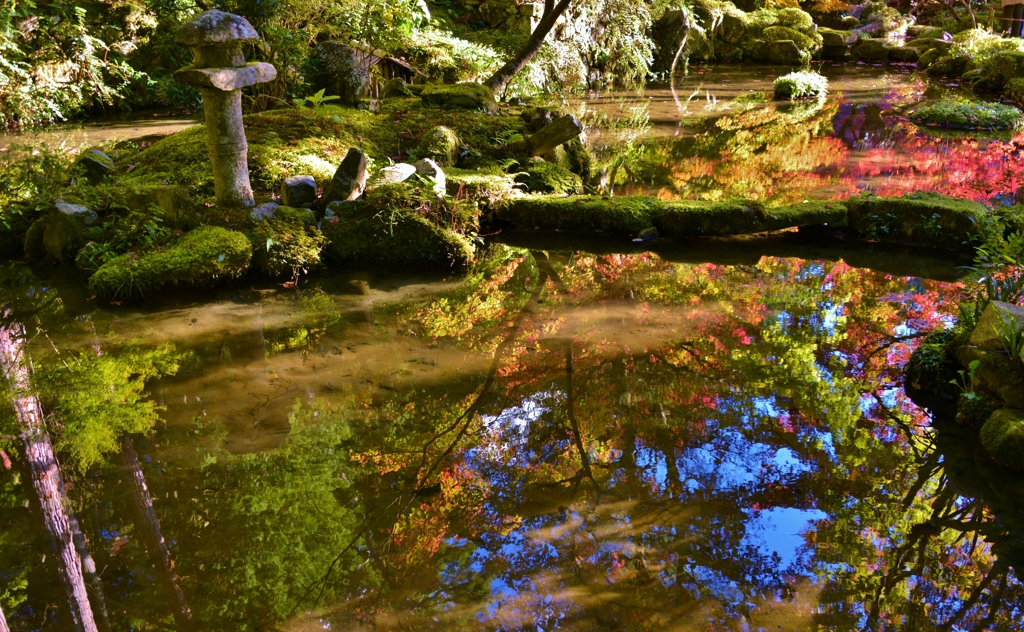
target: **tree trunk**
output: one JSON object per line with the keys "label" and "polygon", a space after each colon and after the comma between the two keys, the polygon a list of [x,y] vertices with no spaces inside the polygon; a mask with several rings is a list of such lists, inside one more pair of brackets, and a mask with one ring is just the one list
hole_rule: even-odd
{"label": "tree trunk", "polygon": [[0,632],[10,632],[2,607],[0,605]]}
{"label": "tree trunk", "polygon": [[121,439],[121,461],[137,518],[136,526],[156,567],[158,575],[174,597],[176,605],[173,615],[178,629],[183,632],[194,629],[191,612],[175,572],[174,563],[161,530],[160,526],[136,451],[130,436],[126,432]]}
{"label": "tree trunk", "polygon": [[490,77],[485,83],[497,95],[503,93],[511,80],[535,55],[541,48],[547,36],[557,20],[567,9],[571,0],[559,0],[558,5],[553,5],[553,0],[545,0],[545,10],[543,16],[523,48],[510,60]]}
{"label": "tree trunk", "polygon": [[29,371],[22,347],[25,332],[19,323],[0,327],[0,363],[14,392],[13,405],[22,433],[26,458],[31,470],[33,485],[38,496],[46,526],[58,559],[75,629],[87,632],[99,632],[86,589],[82,561],[75,543],[75,535],[77,524],[67,510],[64,486],[50,440],[43,424],[43,413],[38,399],[30,394]]}

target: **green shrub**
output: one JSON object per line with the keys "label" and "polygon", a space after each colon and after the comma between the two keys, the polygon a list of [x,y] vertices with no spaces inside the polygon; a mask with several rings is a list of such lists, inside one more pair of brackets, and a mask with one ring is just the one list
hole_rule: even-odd
{"label": "green shrub", "polygon": [[809,71],[797,71],[777,78],[774,83],[774,93],[776,99],[794,99],[808,97],[824,97],[827,93],[829,83],[827,78],[815,72]]}
{"label": "green shrub", "polygon": [[287,274],[296,279],[301,271],[305,273],[319,265],[321,261],[321,252],[326,242],[326,238],[316,227],[311,225],[313,219],[312,212],[305,209],[295,209],[283,206],[276,209],[274,217],[256,222],[251,232],[254,253],[253,262],[258,269],[268,276],[277,277]]}

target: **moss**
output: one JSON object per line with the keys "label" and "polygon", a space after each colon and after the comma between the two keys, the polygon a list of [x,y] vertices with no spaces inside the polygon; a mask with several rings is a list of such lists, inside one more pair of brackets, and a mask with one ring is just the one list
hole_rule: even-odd
{"label": "moss", "polygon": [[431,129],[422,138],[419,147],[419,158],[430,158],[436,161],[441,167],[450,167],[455,165],[458,157],[458,150],[462,143],[458,136],[451,128],[441,125]]}
{"label": "moss", "polygon": [[827,94],[828,86],[827,78],[815,72],[807,71],[797,71],[777,78],[774,82],[774,96],[778,99],[794,99],[806,97],[822,97]]}
{"label": "moss", "polygon": [[1004,408],[993,412],[981,429],[980,438],[982,443],[996,462],[1005,466],[1019,470],[1024,470],[1024,411]]}
{"label": "moss", "polygon": [[252,257],[252,248],[249,241],[244,235],[221,228],[206,226],[188,233],[168,248],[146,253],[128,253],[111,260],[99,268],[89,280],[89,288],[98,295],[106,297],[117,297],[151,293],[172,286],[208,286],[220,281],[239,277],[247,271]]}
{"label": "moss", "polygon": [[516,181],[525,185],[528,192],[536,193],[548,193],[577,195],[583,193],[583,186],[581,178],[561,165],[549,162],[536,161],[529,164],[525,171],[516,175]]}
{"label": "moss", "polygon": [[370,196],[358,201],[331,203],[322,225],[327,241],[326,252],[336,260],[352,263],[373,263],[392,266],[462,267],[472,262],[475,252],[469,240],[453,231],[436,225],[406,206],[405,185],[389,185],[381,188],[389,191],[376,190],[377,197]]}
{"label": "moss", "polygon": [[851,228],[860,233],[861,237],[873,241],[902,243],[953,250],[970,247],[984,240],[993,230],[994,224],[984,206],[975,202],[947,197],[931,193],[918,193],[900,197],[882,198],[868,195],[850,198],[843,202],[849,210],[849,223]]}
{"label": "moss", "polygon": [[654,224],[663,236],[678,237],[745,234],[777,230],[798,226],[829,224],[841,226],[846,224],[846,210],[842,203],[826,202],[809,203],[771,209],[766,209],[759,203],[741,200],[721,202],[663,202],[658,213],[654,216]]}
{"label": "moss", "polygon": [[424,104],[459,110],[475,110],[491,112],[495,112],[497,108],[493,93],[488,87],[478,83],[459,83],[452,85],[428,85],[422,92],[420,96]]}
{"label": "moss", "polygon": [[814,28],[814,24],[812,16],[808,13],[798,8],[792,7],[779,9],[777,12],[777,24],[801,31],[807,31]]}
{"label": "moss", "polygon": [[[384,101],[379,113],[333,106],[273,110],[244,117],[249,150],[250,177],[255,191],[269,193],[278,190],[282,178],[299,173],[313,175],[318,182],[329,182],[350,147],[359,147],[375,160],[407,161],[418,151],[420,139],[437,126],[447,127],[460,138],[458,162],[463,167],[487,166],[511,156],[510,149],[494,141],[498,137],[524,132],[526,126],[513,111],[504,110],[500,115],[425,107],[420,100],[403,98]],[[125,149],[118,157],[118,164],[124,170],[134,164],[133,171],[117,173],[119,184],[132,186],[168,183],[182,186],[198,199],[209,199],[214,193],[204,127],[196,126],[169,136],[145,148]]]}
{"label": "moss", "polygon": [[952,129],[968,129],[972,130],[983,129],[1018,129],[1024,125],[1024,115],[1015,107],[999,103],[983,102],[975,102],[964,100],[939,100],[915,106],[909,113],[909,118],[917,124]]}
{"label": "moss", "polygon": [[281,206],[277,208],[273,217],[257,222],[251,232],[254,265],[265,274],[272,277],[279,277],[286,274],[297,277],[299,271],[307,272],[321,264],[321,252],[326,242],[324,235],[312,225],[314,221],[312,212],[307,209],[299,209]]}
{"label": "moss", "polygon": [[536,228],[591,232],[600,231],[632,236],[653,225],[653,214],[658,205],[657,199],[641,196],[628,196],[608,198],[593,196],[565,197],[557,196],[525,196],[511,199],[501,206],[493,216],[497,221],[511,224],[519,228],[528,229]]}
{"label": "moss", "polygon": [[804,34],[794,29],[783,26],[774,26],[766,28],[763,32],[763,37],[768,41],[780,41],[789,40],[794,42],[800,50],[811,50],[815,48],[816,43],[813,37]]}
{"label": "moss", "polygon": [[452,196],[461,196],[475,199],[484,198],[492,201],[509,198],[516,186],[513,176],[499,171],[482,171],[452,168],[445,170],[448,194]]}

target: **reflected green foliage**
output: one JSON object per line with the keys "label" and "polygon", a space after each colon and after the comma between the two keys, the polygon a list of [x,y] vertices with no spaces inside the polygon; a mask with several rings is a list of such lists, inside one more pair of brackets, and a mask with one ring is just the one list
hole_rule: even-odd
{"label": "reflected green foliage", "polygon": [[55,447],[69,455],[73,464],[82,470],[102,460],[104,456],[118,451],[119,439],[123,432],[147,434],[159,419],[160,406],[147,398],[146,381],[166,375],[172,375],[178,370],[182,357],[169,342],[154,349],[132,347],[102,350],[99,354],[91,349],[76,354],[66,353],[38,366],[33,378],[33,386],[38,389],[41,398],[52,406],[52,429],[59,429],[54,438]]}

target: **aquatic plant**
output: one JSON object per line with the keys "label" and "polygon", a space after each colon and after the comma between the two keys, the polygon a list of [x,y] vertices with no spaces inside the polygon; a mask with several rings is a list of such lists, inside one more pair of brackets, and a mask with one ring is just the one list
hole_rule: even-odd
{"label": "aquatic plant", "polygon": [[946,99],[924,103],[913,108],[908,113],[910,120],[921,125],[954,129],[990,129],[995,130],[1024,128],[1024,114],[1016,107],[1000,103],[986,102],[977,102],[964,99]]}
{"label": "aquatic plant", "polygon": [[796,99],[810,97],[816,97],[821,98],[826,96],[828,88],[828,79],[818,73],[811,71],[797,71],[777,78],[774,82],[774,94],[776,99]]}

